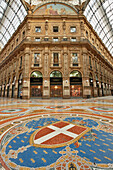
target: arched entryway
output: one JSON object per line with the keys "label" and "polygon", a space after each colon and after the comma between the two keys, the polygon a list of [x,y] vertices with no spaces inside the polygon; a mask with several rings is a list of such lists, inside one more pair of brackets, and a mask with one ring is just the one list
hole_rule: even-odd
{"label": "arched entryway", "polygon": [[70,96],[73,97],[82,97],[82,76],[80,72],[76,70],[75,70],[71,72],[70,75]]}
{"label": "arched entryway", "polygon": [[93,78],[92,73],[90,73],[89,78],[90,85],[91,91],[91,96],[94,97],[94,91],[93,82]]}
{"label": "arched entryway", "polygon": [[18,98],[20,98],[22,93],[22,87],[23,81],[22,72],[19,76],[18,83]]}
{"label": "arched entryway", "polygon": [[99,84],[98,77],[99,76],[95,75],[96,79],[96,83],[97,91],[97,96],[100,96],[99,89]]}
{"label": "arched entryway", "polygon": [[53,71],[52,73],[51,71],[50,78],[50,97],[62,97],[62,73],[59,71]]}
{"label": "arched entryway", "polygon": [[30,80],[30,96],[33,98],[42,97],[42,93],[43,83],[43,78],[42,73],[38,71],[35,71],[31,73]]}
{"label": "arched entryway", "polygon": [[5,97],[6,85],[6,79],[5,81],[3,94],[3,97]]}
{"label": "arched entryway", "polygon": [[16,77],[14,75],[12,83],[12,92],[11,97],[14,98],[15,85]]}
{"label": "arched entryway", "polygon": [[7,97],[9,97],[9,93],[10,85],[10,81],[11,79],[9,77],[7,88]]}

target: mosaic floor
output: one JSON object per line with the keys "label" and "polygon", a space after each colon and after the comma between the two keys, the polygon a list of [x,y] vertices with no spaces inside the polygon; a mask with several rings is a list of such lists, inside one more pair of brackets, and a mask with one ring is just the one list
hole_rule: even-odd
{"label": "mosaic floor", "polygon": [[113,170],[113,96],[107,96],[109,97],[104,97],[88,99],[71,99],[67,100],[60,99],[46,100],[34,99],[30,100],[10,99],[6,99],[0,98],[0,155],[0,169],[4,170],[98,170]]}

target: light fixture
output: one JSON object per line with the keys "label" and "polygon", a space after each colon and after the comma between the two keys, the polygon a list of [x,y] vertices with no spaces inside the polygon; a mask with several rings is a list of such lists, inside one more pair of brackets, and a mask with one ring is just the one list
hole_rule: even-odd
{"label": "light fixture", "polygon": [[55,90],[56,89],[59,87],[55,86]]}

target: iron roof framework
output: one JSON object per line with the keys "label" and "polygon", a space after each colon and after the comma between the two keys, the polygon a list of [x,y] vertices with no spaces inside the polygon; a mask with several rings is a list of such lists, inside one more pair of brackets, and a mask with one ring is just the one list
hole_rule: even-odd
{"label": "iron roof framework", "polygon": [[90,23],[101,39],[105,45],[108,49],[112,56],[113,56],[113,0],[90,0],[90,1],[87,6],[84,12],[84,16],[85,15],[87,19]]}
{"label": "iron roof framework", "polygon": [[19,0],[1,0],[0,5],[0,44],[1,48],[3,48],[13,34],[17,29],[18,27],[24,19],[27,14],[27,13],[21,1]]}

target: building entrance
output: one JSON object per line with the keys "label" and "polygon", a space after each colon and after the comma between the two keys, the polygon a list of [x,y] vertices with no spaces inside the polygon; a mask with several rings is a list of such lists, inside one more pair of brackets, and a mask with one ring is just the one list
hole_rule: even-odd
{"label": "building entrance", "polygon": [[74,71],[70,73],[70,96],[73,97],[82,97],[82,78],[81,73],[77,71]]}
{"label": "building entrance", "polygon": [[30,79],[30,96],[35,98],[42,97],[42,90],[43,86],[42,83],[43,85],[42,81],[43,83],[42,73],[38,72],[40,71],[36,71],[32,73]]}
{"label": "building entrance", "polygon": [[53,71],[50,75],[50,97],[62,97],[62,74],[58,71]]}

